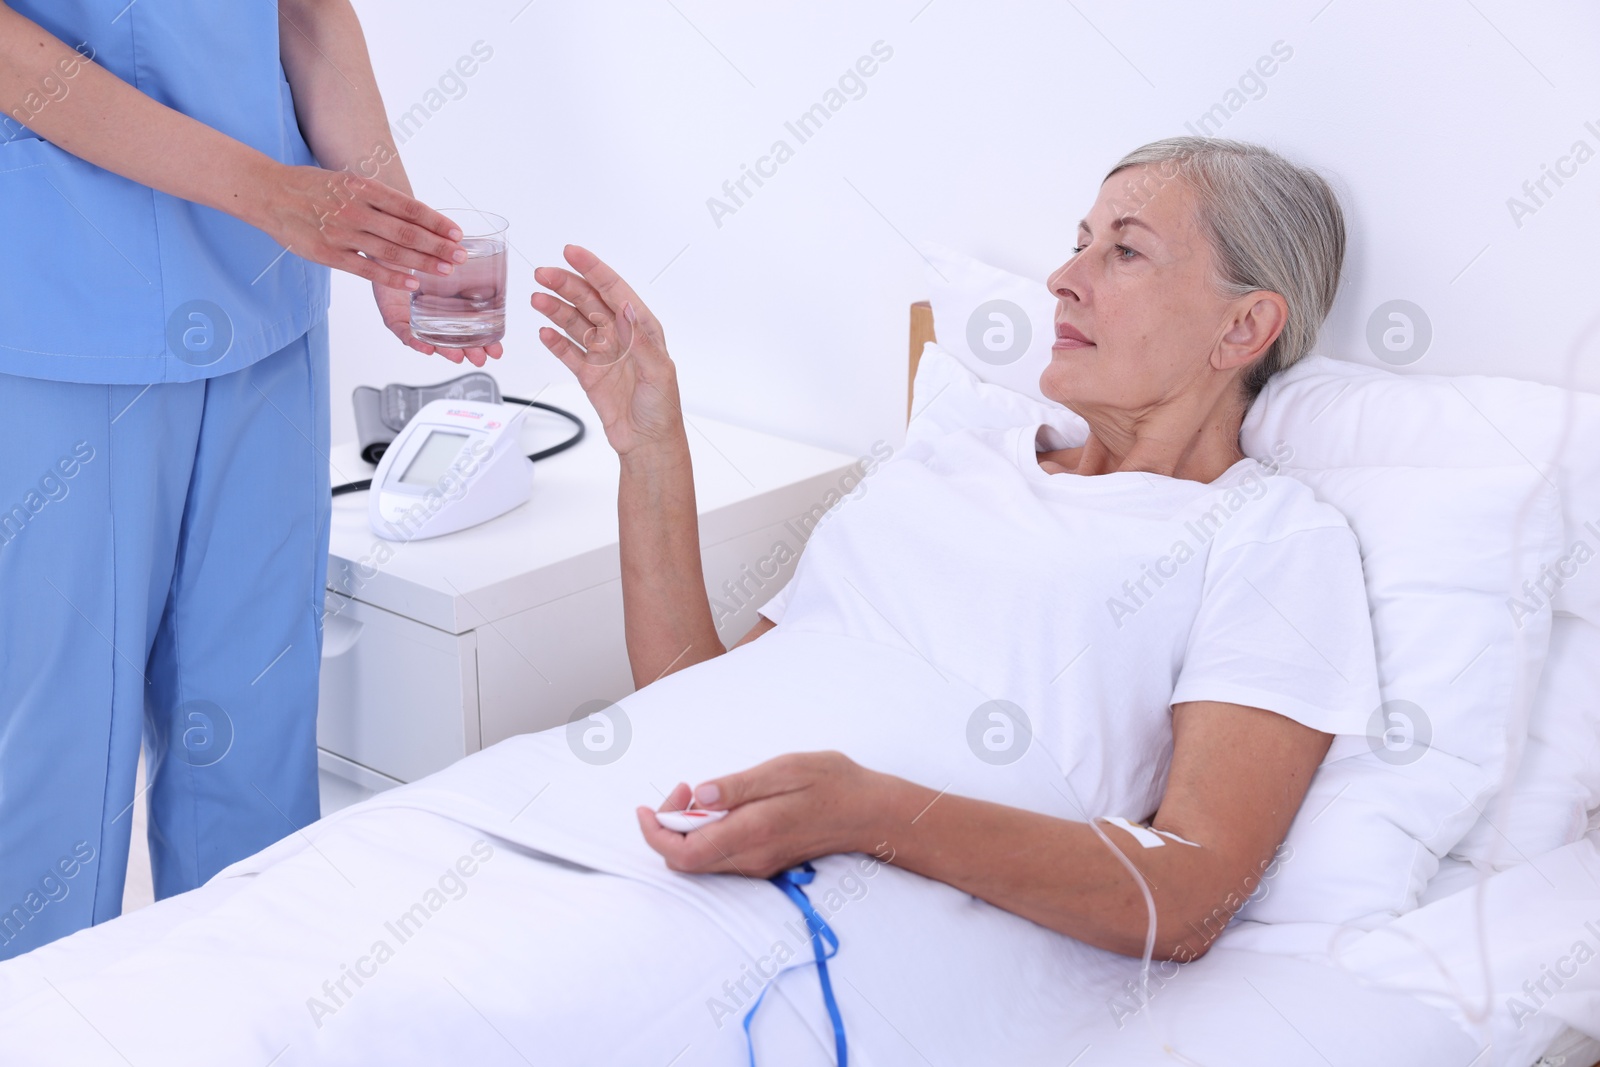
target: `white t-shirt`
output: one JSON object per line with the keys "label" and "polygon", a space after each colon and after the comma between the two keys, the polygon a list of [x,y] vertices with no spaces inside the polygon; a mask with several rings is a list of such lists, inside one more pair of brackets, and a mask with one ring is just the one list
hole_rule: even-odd
{"label": "white t-shirt", "polygon": [[1023,710],[1034,738],[1056,762],[1077,801],[1093,813],[1148,818],[1164,791],[1172,744],[1170,709],[1176,703],[1210,699],[1267,709],[1328,733],[1361,733],[1380,701],[1371,626],[1357,541],[1341,512],[1317,500],[1309,486],[1246,458],[1210,484],[1140,472],[1084,476],[1042,470],[1035,451],[1067,443],[1058,427],[1033,425],[913,434],[909,443],[823,518],[806,543],[792,579],[759,610],[781,625],[848,635],[914,651],[939,670]]}

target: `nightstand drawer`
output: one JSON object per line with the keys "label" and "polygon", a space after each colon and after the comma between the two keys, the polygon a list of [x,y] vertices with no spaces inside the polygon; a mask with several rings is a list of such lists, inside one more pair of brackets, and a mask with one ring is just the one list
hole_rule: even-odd
{"label": "nightstand drawer", "polygon": [[325,610],[317,737],[318,747],[400,781],[414,781],[480,749],[475,633],[453,635],[329,590]]}
{"label": "nightstand drawer", "polygon": [[525,610],[477,629],[482,740],[485,747],[515,735],[563,725],[580,705],[593,700],[616,701],[634,690],[626,649],[620,579],[613,579]]}

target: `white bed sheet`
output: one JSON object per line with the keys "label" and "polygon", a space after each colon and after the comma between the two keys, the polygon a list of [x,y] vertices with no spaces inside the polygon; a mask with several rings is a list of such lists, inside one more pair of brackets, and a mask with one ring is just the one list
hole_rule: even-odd
{"label": "white bed sheet", "polygon": [[[640,840],[632,809],[682,780],[695,781],[787,751],[835,747],[866,764],[960,793],[1070,815],[1047,758],[994,768],[975,760],[965,744],[965,720],[980,696],[906,652],[852,639],[783,628],[716,661],[674,674],[622,702],[633,736],[625,757],[605,767],[579,761],[561,729],[512,739],[427,779],[339,813],[224,872],[203,888],[0,966],[0,1027],[8,1063],[113,1063],[497,1062],[735,1064],[745,1062],[739,1016],[712,1011],[712,997],[735,1006],[724,986],[783,941],[804,956],[792,904],[762,880],[673,874]],[[811,891],[843,942],[833,970],[856,1064],[1180,1064],[1163,1046],[1201,1063],[1468,1064],[1478,1049],[1447,1013],[1408,996],[1368,988],[1340,969],[1275,954],[1219,948],[1162,984],[1142,1009],[1130,992],[1138,963],[1053,933],[946,886],[853,855],[824,858]],[[786,974],[755,1025],[761,1064],[831,1063],[831,1036],[811,968]],[[339,1006],[321,985],[339,978],[480,839],[495,850],[416,933]],[[605,873],[578,873],[539,856],[561,856]],[[337,1011],[313,1011],[313,996]]]}

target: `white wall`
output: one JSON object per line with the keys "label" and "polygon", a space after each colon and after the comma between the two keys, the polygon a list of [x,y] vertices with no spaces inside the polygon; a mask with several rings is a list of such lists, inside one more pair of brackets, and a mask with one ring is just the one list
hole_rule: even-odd
{"label": "white wall", "polygon": [[[703,0],[459,0],[358,0],[390,116],[399,118],[481,40],[494,54],[401,148],[420,197],[440,208],[465,202],[506,215],[514,226],[508,354],[494,370],[506,390],[522,396],[567,373],[536,340],[541,318],[527,306],[534,265],[558,263],[563,242],[582,242],[620,269],[664,322],[689,410],[859,454],[879,438],[897,443],[904,418],[907,303],[926,295],[923,263],[909,242],[931,239],[1040,279],[1063,260],[1105,170],[1132,146],[1180,132],[1215,103],[1240,103],[1215,134],[1269,144],[1323,170],[1343,192],[1352,237],[1343,292],[1321,343],[1325,353],[1375,365],[1365,326],[1377,306],[1397,297],[1419,304],[1433,325],[1432,346],[1409,372],[1505,374],[1600,391],[1600,270],[1600,9],[1579,0],[1229,0],[1225,3],[1010,0],[899,0],[871,5],[819,0],[732,5]],[[445,380],[459,368],[400,347],[381,326],[364,283],[339,276],[333,313],[335,442],[354,438],[347,394],[354,385]],[[879,40],[894,53],[812,139],[801,145],[783,126],[822,97]],[[706,203],[781,138],[795,155],[718,227]],[[1581,142],[1592,156],[1537,206],[1521,189]],[[1252,98],[1224,96],[1276,41],[1293,51]],[[1506,201],[1514,195],[1536,210],[1516,220]],[[1581,367],[1567,369],[1589,324]]]}

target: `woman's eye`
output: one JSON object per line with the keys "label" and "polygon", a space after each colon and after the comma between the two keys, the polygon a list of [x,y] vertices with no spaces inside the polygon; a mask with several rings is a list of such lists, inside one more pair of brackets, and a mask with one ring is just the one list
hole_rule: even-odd
{"label": "woman's eye", "polygon": [[[1124,245],[1118,244],[1113,246],[1123,258],[1131,258],[1136,256],[1140,253]],[[1071,248],[1071,252],[1075,255],[1080,253],[1088,246],[1082,245],[1076,245]]]}

